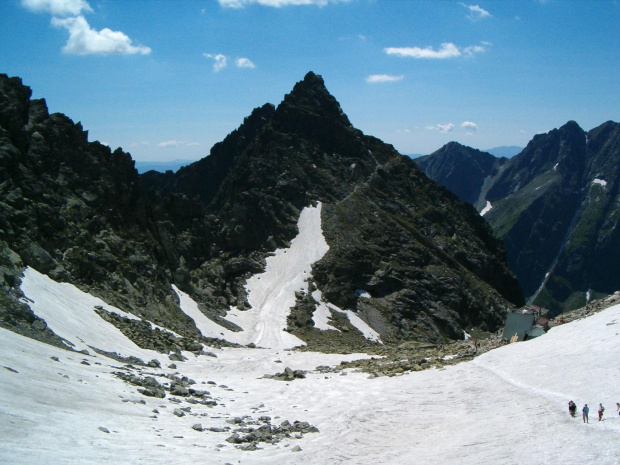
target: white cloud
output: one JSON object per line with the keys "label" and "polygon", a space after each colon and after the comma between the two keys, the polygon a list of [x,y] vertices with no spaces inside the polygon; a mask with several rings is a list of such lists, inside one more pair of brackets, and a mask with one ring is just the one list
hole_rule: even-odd
{"label": "white cloud", "polygon": [[477,131],[478,127],[478,126],[476,123],[468,121],[464,121],[466,122],[461,123],[460,127],[463,128],[467,129],[468,131],[473,132]]}
{"label": "white cloud", "polygon": [[250,60],[247,58],[242,58],[235,59],[235,63],[237,67],[242,68],[249,68],[253,69],[256,67],[254,63]]}
{"label": "white cloud", "polygon": [[140,45],[132,45],[131,39],[121,31],[113,31],[107,28],[98,31],[91,29],[86,19],[82,16],[63,18],[62,19],[54,17],[51,22],[52,26],[66,28],[69,32],[69,39],[63,49],[64,53],[80,55],[89,55],[93,54],[104,55],[117,54],[122,55],[143,54],[147,54],[151,53],[151,48]]}
{"label": "white cloud", "polygon": [[367,83],[377,83],[394,82],[399,81],[404,79],[404,75],[398,75],[378,74],[370,75],[365,79]]}
{"label": "white cloud", "polygon": [[322,7],[330,3],[348,2],[350,0],[218,0],[220,5],[221,6],[227,8],[243,8],[249,5],[255,4],[263,6],[278,8],[289,6],[312,5]]}
{"label": "white cloud", "polygon": [[457,57],[461,55],[461,53],[456,45],[452,43],[442,43],[439,50],[435,50],[431,47],[422,48],[418,47],[388,47],[383,50],[389,55],[395,55],[401,57],[409,57],[419,59],[443,59]]}
{"label": "white cloud", "polygon": [[203,54],[206,58],[214,59],[214,63],[213,68],[214,72],[218,72],[227,67],[227,58],[225,55],[221,54],[205,54],[207,53]]}
{"label": "white cloud", "polygon": [[[218,72],[224,69],[228,66],[229,57],[225,55],[221,54],[210,54],[204,53],[203,56],[210,59],[214,60],[213,68],[214,72]],[[257,67],[249,58],[241,57],[234,59],[234,63],[236,67],[240,68],[244,68],[253,69]]]}
{"label": "white cloud", "polygon": [[461,2],[460,5],[468,9],[470,13],[466,16],[472,21],[477,21],[483,19],[493,17],[490,13],[482,8],[478,5],[467,5]]}
{"label": "white cloud", "polygon": [[447,124],[438,124],[434,126],[426,126],[426,129],[429,130],[438,131],[439,133],[446,134],[453,131],[453,130],[455,126],[452,122]]}
{"label": "white cloud", "polygon": [[474,46],[470,46],[463,49],[463,54],[468,57],[472,57],[474,54],[479,53],[485,52],[487,50],[483,47],[478,45]]}
{"label": "white cloud", "polygon": [[149,141],[143,140],[145,141],[137,142],[133,142],[128,146],[131,148],[142,146],[147,146],[150,144]]}
{"label": "white cloud", "polygon": [[468,46],[462,49],[462,50],[453,43],[442,43],[440,48],[436,50],[429,46],[425,48],[415,47],[389,47],[384,49],[385,54],[403,57],[408,57],[418,59],[445,59],[454,58],[462,56],[470,57],[477,53],[480,53],[486,51],[485,47],[481,45]]}
{"label": "white cloud", "polygon": [[158,147],[166,148],[167,147],[178,147],[182,146],[187,147],[199,146],[200,144],[197,142],[187,142],[175,140],[170,140],[166,141],[160,142],[156,144]]}
{"label": "white cloud", "polygon": [[157,143],[157,146],[160,147],[175,147],[180,145],[179,141],[175,140],[168,140],[170,141],[165,141]]}
{"label": "white cloud", "polygon": [[84,0],[21,0],[22,7],[23,6],[34,13],[45,12],[55,16],[78,16],[84,11],[92,11],[92,9],[88,3]]}

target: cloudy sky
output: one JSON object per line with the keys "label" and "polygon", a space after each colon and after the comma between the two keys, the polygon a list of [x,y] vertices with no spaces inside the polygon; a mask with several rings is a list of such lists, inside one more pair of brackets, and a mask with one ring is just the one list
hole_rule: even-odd
{"label": "cloudy sky", "polygon": [[336,97],[356,128],[394,145],[403,154],[427,154],[454,140],[481,149],[504,145],[525,145],[537,133],[548,131],[572,119],[588,130],[608,120],[620,121],[620,1],[521,0],[480,2],[399,0],[0,0],[0,73],[21,77],[37,98],[45,97],[51,112],[61,112],[84,125],[92,139],[129,151],[136,160],[198,159],[208,154],[211,146],[241,124],[252,109],[267,102],[277,104],[310,69],[323,77],[330,92]]}

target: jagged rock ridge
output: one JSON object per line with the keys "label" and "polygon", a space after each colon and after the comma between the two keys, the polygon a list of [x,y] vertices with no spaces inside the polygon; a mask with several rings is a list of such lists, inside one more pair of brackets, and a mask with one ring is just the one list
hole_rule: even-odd
{"label": "jagged rock ridge", "polygon": [[[5,257],[12,257],[12,268],[5,273],[4,289],[16,289],[17,270],[26,265],[75,284],[132,313],[152,319],[185,334],[197,333],[192,321],[179,310],[172,283],[192,295],[207,316],[230,327],[222,318],[230,305],[248,308],[243,284],[248,277],[263,270],[265,257],[278,247],[286,246],[297,233],[296,222],[301,209],[318,201],[324,202],[323,229],[331,251],[313,268],[314,284],[334,304],[355,310],[388,340],[411,338],[434,340],[462,337],[463,328],[473,326],[494,330],[501,324],[506,307],[522,302],[521,290],[506,265],[504,247],[474,210],[428,180],[410,159],[397,153],[392,147],[353,128],[334,97],[329,94],[321,77],[310,72],[277,107],[269,104],[254,110],[238,129],[213,147],[209,156],[174,173],[148,173],[138,177],[129,154],[87,141],[87,133],[63,115],[48,115],[43,101],[30,101],[30,91],[16,78],[0,77],[1,114],[0,185],[3,194],[0,238]],[[312,328],[308,295],[300,297],[288,328],[306,338],[322,337]],[[358,288],[371,292],[372,299],[359,299]],[[17,324],[13,313],[3,318],[5,325]]]}

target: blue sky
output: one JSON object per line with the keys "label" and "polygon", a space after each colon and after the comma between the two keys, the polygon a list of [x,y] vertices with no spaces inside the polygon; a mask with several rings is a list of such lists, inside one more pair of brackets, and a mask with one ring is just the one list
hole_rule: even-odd
{"label": "blue sky", "polygon": [[51,112],[61,112],[82,123],[90,138],[130,152],[136,160],[198,159],[209,154],[210,147],[239,125],[252,109],[268,102],[277,104],[309,70],[322,75],[329,91],[336,97],[356,128],[394,145],[402,153],[430,153],[452,140],[481,149],[504,145],[525,145],[537,133],[548,131],[572,119],[588,130],[608,120],[620,121],[620,1],[522,0],[483,1],[359,0],[0,0],[0,72],[19,77],[33,89],[34,98],[45,98]]}

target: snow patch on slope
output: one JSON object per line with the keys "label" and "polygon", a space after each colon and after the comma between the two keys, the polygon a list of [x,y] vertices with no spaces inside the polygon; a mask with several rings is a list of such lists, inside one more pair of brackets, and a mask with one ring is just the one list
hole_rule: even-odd
{"label": "snow patch on slope", "polygon": [[[21,289],[26,297],[24,301],[36,315],[43,319],[54,333],[69,342],[72,347],[77,350],[91,350],[89,346],[108,351],[115,351],[124,356],[136,356],[142,358],[146,355],[155,358],[160,354],[153,351],[144,351],[125,336],[116,327],[102,319],[95,311],[95,306],[100,306],[109,311],[117,313],[125,317],[138,320],[137,317],[107,304],[100,299],[83,292],[71,284],[67,283],[59,283],[31,268],[27,268],[24,273]],[[57,311],[60,307],[64,311]]]}
{"label": "snow patch on slope", "polygon": [[312,294],[312,297],[319,303],[315,309],[312,316],[313,321],[316,328],[322,330],[334,330],[340,332],[338,329],[328,324],[328,322],[331,317],[331,313],[326,303],[322,299],[322,295],[319,290],[315,290]]}
{"label": "snow patch on slope", "polygon": [[482,210],[480,213],[480,216],[483,216],[490,211],[493,207],[490,201],[487,200],[486,205]]}
{"label": "snow patch on slope", "polygon": [[381,343],[380,334],[373,329],[352,310],[349,309],[343,310],[333,304],[329,303],[323,301],[322,293],[318,290],[312,293],[312,295],[317,302],[319,302],[319,306],[313,315],[313,320],[316,321],[314,318],[318,310],[319,314],[318,318],[325,318],[325,322],[330,315],[325,316],[325,311],[329,312],[331,310],[346,314],[351,324],[363,334],[366,339]]}
{"label": "snow patch on slope", "polygon": [[278,249],[273,256],[268,257],[265,272],[253,276],[247,281],[246,288],[251,309],[245,312],[233,307],[225,318],[241,327],[243,331],[226,336],[228,340],[242,344],[253,343],[260,347],[281,348],[289,348],[306,344],[302,340],[284,330],[291,307],[295,305],[295,291],[307,291],[308,285],[306,281],[311,275],[311,266],[325,255],[329,248],[322,233],[321,222],[321,202],[315,207],[307,207],[302,210],[298,223],[299,234],[292,240],[289,249]]}
{"label": "snow patch on slope", "polygon": [[597,179],[599,178],[595,179],[594,179],[592,183],[595,184],[597,184],[603,187],[606,187],[607,183],[608,182],[602,179]]}
{"label": "snow patch on slope", "polygon": [[218,324],[206,316],[199,310],[198,305],[190,296],[173,285],[173,289],[179,298],[179,303],[180,307],[184,313],[194,320],[196,326],[203,336],[207,337],[224,339],[230,341],[234,338],[236,333]]}

